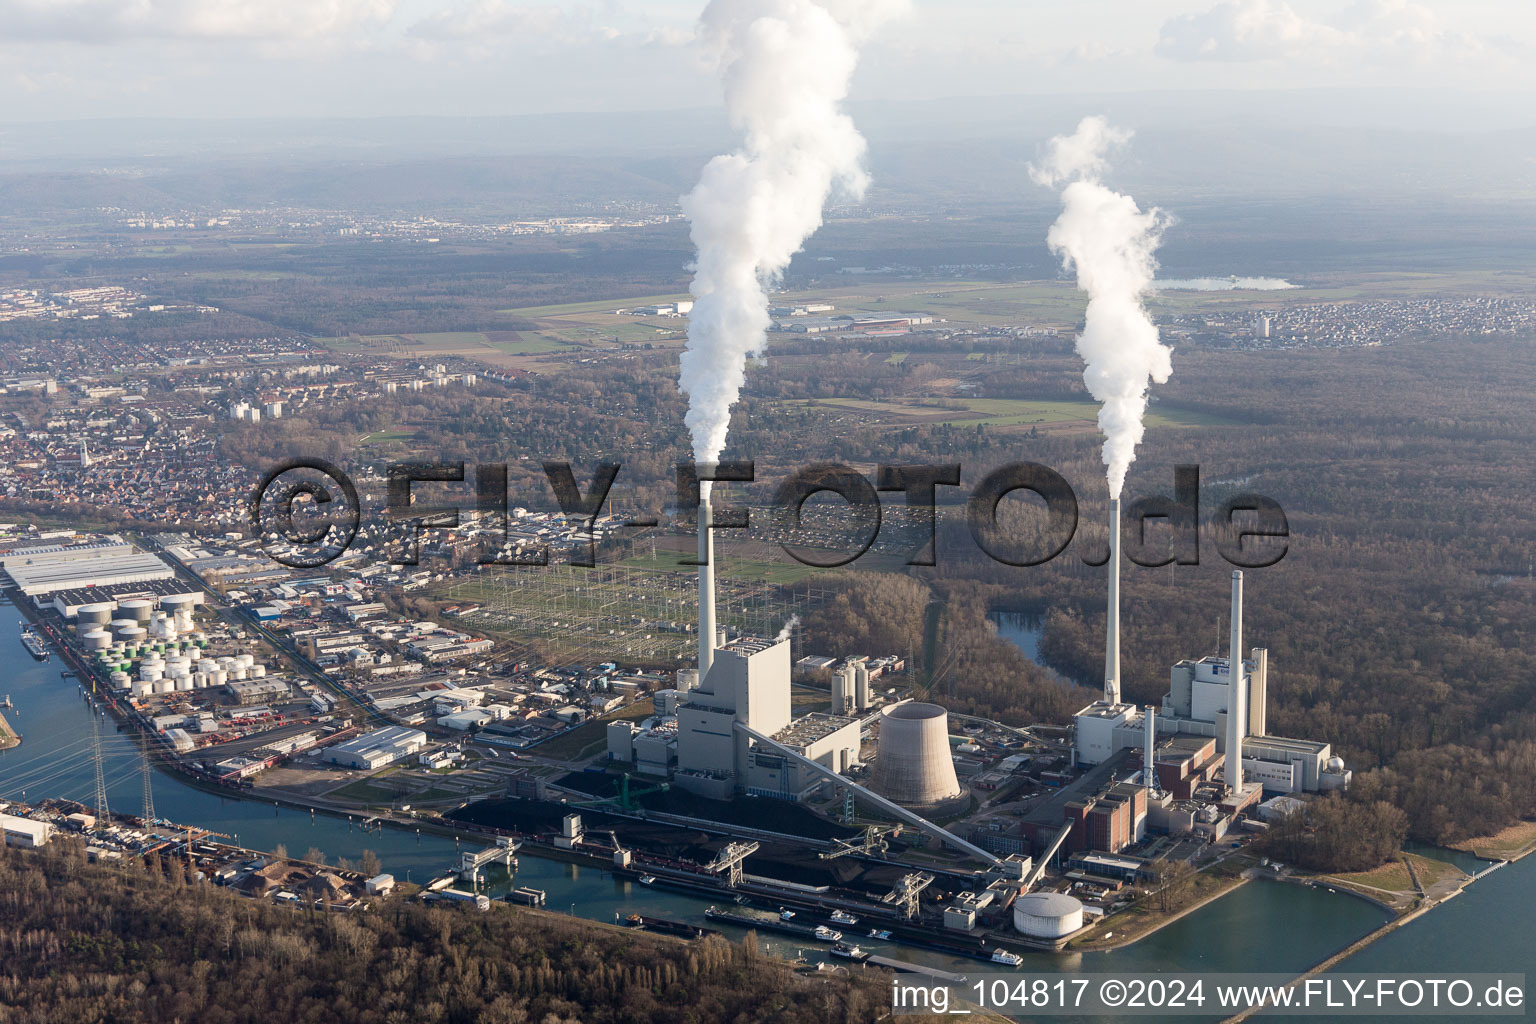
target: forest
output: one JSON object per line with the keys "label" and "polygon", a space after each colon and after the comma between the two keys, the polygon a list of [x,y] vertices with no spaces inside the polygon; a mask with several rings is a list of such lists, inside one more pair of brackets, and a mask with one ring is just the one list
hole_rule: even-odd
{"label": "forest", "polygon": [[398,896],[363,912],[283,907],[249,898],[191,877],[183,861],[153,857],[110,865],[88,863],[80,841],[61,836],[38,852],[0,847],[0,1024],[73,1024],[83,1021],[238,1023],[283,1021],[337,1024],[569,1024],[871,1021],[887,1012],[889,997],[884,972],[824,972],[808,977],[795,973],[787,963],[759,954],[752,933],[739,945],[714,936],[692,943],[623,930],[551,913],[495,905],[486,913],[463,907],[429,907]]}

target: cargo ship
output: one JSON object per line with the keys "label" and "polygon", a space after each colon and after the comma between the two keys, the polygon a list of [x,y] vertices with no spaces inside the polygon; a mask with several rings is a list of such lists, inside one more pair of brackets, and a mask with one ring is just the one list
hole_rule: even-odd
{"label": "cargo ship", "polygon": [[36,661],[48,661],[50,656],[48,649],[41,637],[30,631],[24,631],[21,636],[21,642]]}

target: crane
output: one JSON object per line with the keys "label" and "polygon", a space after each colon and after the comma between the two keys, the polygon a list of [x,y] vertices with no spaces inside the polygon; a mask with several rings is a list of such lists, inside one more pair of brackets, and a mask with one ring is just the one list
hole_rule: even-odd
{"label": "crane", "polygon": [[904,829],[902,824],[891,826],[870,825],[865,828],[860,839],[854,840],[835,840],[832,849],[818,853],[819,859],[828,860],[856,853],[867,855],[884,854],[888,848],[887,838],[898,838]]}

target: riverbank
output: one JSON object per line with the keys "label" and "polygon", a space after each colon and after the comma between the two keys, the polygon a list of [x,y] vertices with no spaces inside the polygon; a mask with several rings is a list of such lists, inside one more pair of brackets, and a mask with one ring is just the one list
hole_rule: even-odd
{"label": "riverbank", "polygon": [[22,739],[21,735],[10,726],[3,713],[0,713],[0,750],[9,749],[20,744]]}
{"label": "riverbank", "polygon": [[1482,859],[1515,862],[1536,852],[1536,821],[1522,821],[1508,827],[1493,835],[1468,839],[1449,848],[1471,854]]}
{"label": "riverbank", "polygon": [[[1227,862],[1222,861],[1196,876],[1196,884],[1203,880],[1207,883],[1202,891],[1197,892],[1191,902],[1166,913],[1140,911],[1134,904],[1122,912],[1105,917],[1098,927],[1104,935],[1094,934],[1068,944],[1061,953],[1105,952],[1130,946],[1235,891],[1251,879],[1251,873],[1246,869],[1231,873],[1216,874]],[[1137,919],[1132,919],[1133,914],[1142,915]]]}

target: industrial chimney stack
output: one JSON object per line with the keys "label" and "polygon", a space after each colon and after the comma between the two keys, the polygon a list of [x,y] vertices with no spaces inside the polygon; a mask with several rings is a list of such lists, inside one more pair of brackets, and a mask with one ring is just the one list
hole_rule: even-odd
{"label": "industrial chimney stack", "polygon": [[1244,663],[1242,652],[1242,587],[1243,575],[1241,570],[1233,570],[1232,577],[1228,676],[1230,688],[1228,704],[1225,777],[1228,788],[1235,795],[1240,792],[1242,785],[1242,744],[1246,722]]}
{"label": "industrial chimney stack", "polygon": [[698,510],[699,611],[698,634],[698,675],[700,684],[705,686],[717,639],[715,607],[715,588],[712,528],[712,512],[709,481],[700,484],[700,501]]}
{"label": "industrial chimney stack", "polygon": [[1143,784],[1151,792],[1155,792],[1158,788],[1156,780],[1154,765],[1154,753],[1156,742],[1155,708],[1149,704],[1144,710],[1144,723],[1145,727]]}
{"label": "industrial chimney stack", "polygon": [[1120,679],[1119,634],[1120,607],[1119,596],[1120,556],[1120,505],[1118,497],[1110,500],[1110,553],[1107,567],[1108,575],[1108,589],[1104,701],[1111,706],[1120,704]]}

